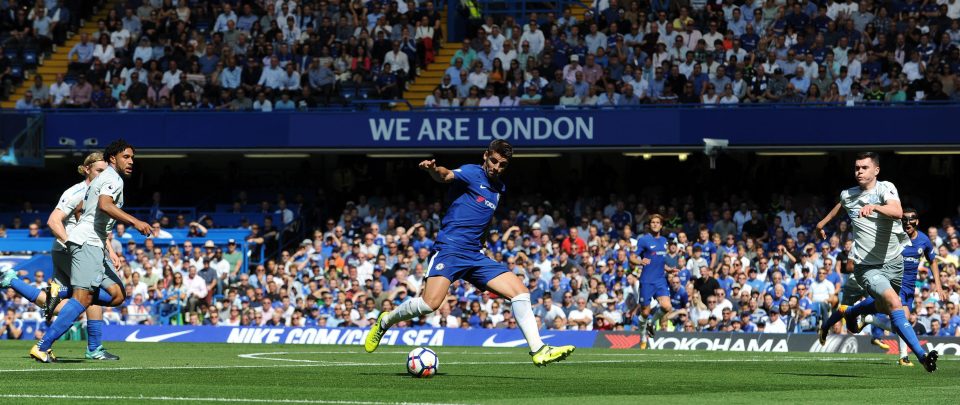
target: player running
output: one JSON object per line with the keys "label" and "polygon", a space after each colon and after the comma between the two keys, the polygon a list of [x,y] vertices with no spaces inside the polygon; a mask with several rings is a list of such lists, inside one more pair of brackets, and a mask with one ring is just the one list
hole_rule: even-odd
{"label": "player running", "polygon": [[[83,211],[78,223],[68,235],[66,244],[70,257],[70,284],[72,288],[72,298],[65,301],[57,318],[38,342],[30,351],[30,356],[40,362],[49,363],[56,361],[51,349],[53,343],[69,329],[75,320],[93,304],[112,307],[120,305],[125,299],[122,283],[113,268],[114,264],[105,255],[108,244],[107,239],[117,219],[130,224],[144,235],[150,234],[150,226],[122,211],[123,199],[123,182],[121,175],[129,177],[133,169],[134,148],[121,139],[109,144],[103,154],[109,166],[90,183],[83,202]],[[109,297],[109,301],[104,300],[100,289],[120,290],[120,295]],[[52,288],[49,297],[57,296],[60,288]]]}
{"label": "player running", "polygon": [[[904,273],[899,296],[901,300],[905,314],[909,317],[911,309],[914,305],[916,286],[916,281],[920,264],[921,258],[926,258],[931,265],[934,282],[933,288],[940,298],[944,296],[941,286],[938,265],[935,260],[936,254],[934,247],[928,236],[919,231],[919,220],[916,210],[908,208],[904,209],[903,226],[910,240],[911,245],[903,249],[902,255],[904,260]],[[889,317],[881,314],[874,315],[865,316],[865,322],[873,325],[875,330],[885,330],[892,331],[892,326]],[[906,342],[900,337],[899,347],[900,351],[898,364],[905,366],[914,366],[909,359]]]}
{"label": "player running", "polygon": [[511,300],[513,313],[530,348],[533,364],[540,366],[563,360],[576,349],[572,346],[549,346],[542,343],[531,305],[529,292],[517,276],[509,271],[505,265],[493,260],[482,253],[481,237],[491,220],[506,187],[499,177],[504,173],[513,154],[512,146],[504,140],[493,140],[483,154],[483,165],[471,164],[452,170],[436,165],[435,160],[425,160],[418,165],[439,183],[454,183],[449,191],[452,202],[445,216],[428,264],[425,286],[421,296],[407,301],[388,313],[381,313],[367,335],[365,346],[367,352],[375,351],[388,328],[399,322],[426,315],[436,310],[443,302],[453,281],[461,279]]}
{"label": "player running", "polygon": [[[639,304],[640,308],[640,321],[639,330],[646,332],[642,337],[640,346],[642,350],[646,348],[648,339],[654,336],[656,325],[658,325],[662,317],[673,310],[670,300],[670,292],[665,273],[665,263],[664,258],[667,253],[667,239],[662,236],[663,218],[658,214],[654,214],[649,218],[650,233],[641,236],[637,241],[637,246],[635,254],[631,255],[630,262],[635,265],[641,265]],[[652,321],[648,321],[651,311],[651,301],[654,297],[659,305],[653,317]]]}
{"label": "player running", "polygon": [[854,275],[857,281],[870,296],[842,312],[848,330],[852,333],[859,333],[858,316],[881,312],[890,316],[893,328],[900,337],[904,339],[917,356],[920,363],[929,372],[936,371],[938,355],[936,350],[926,351],[919,342],[915,332],[907,320],[903,310],[899,294],[904,271],[904,261],[901,255],[903,248],[909,245],[909,240],[900,222],[903,212],[896,187],[890,182],[876,180],[880,170],[878,154],[871,152],[858,154],[855,164],[855,175],[858,185],[842,192],[838,203],[817,226],[817,232],[822,237],[826,237],[822,227],[836,216],[841,207],[847,211],[853,225],[854,244],[850,254],[854,264]]}
{"label": "player running", "polygon": [[[82,165],[78,166],[78,172],[85,177],[85,180],[74,185],[63,193],[57,205],[48,218],[47,224],[56,239],[51,249],[51,254],[54,266],[54,275],[50,285],[61,285],[69,282],[70,256],[65,247],[67,236],[77,224],[78,220],[74,212],[80,206],[90,182],[106,169],[107,165],[103,160],[103,153],[95,152],[86,157]],[[61,297],[51,292],[49,288],[42,290],[27,283],[17,277],[15,270],[7,270],[0,279],[0,288],[11,287],[20,295],[44,309],[48,323],[56,311]],[[101,306],[92,306],[86,310],[87,320],[88,348],[85,354],[86,358],[96,360],[118,360],[118,357],[106,351],[101,344],[103,320]],[[109,294],[102,290],[100,294],[108,294],[105,298],[109,299]],[[116,293],[120,294],[119,288]]]}

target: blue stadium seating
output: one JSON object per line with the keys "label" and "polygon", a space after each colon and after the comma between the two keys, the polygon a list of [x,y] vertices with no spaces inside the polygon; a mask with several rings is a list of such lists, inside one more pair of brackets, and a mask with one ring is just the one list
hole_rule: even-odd
{"label": "blue stadium seating", "polygon": [[25,68],[30,69],[35,68],[38,64],[38,54],[36,49],[25,49],[23,55],[23,64]]}

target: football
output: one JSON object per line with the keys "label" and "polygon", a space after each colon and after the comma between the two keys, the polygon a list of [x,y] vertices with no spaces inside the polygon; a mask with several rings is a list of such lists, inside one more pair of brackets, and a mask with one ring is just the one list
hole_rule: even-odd
{"label": "football", "polygon": [[414,348],[408,355],[407,360],[407,369],[408,373],[417,378],[427,378],[431,377],[437,373],[439,363],[437,355],[433,350],[423,347]]}

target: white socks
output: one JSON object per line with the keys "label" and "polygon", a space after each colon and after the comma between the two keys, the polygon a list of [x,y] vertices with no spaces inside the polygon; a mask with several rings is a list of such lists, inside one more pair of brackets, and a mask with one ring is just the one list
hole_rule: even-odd
{"label": "white socks", "polygon": [[[865,323],[872,325],[873,327],[877,327],[885,330],[893,332],[892,325],[889,317],[885,316],[880,317],[872,315],[866,315],[864,318]],[[908,357],[908,346],[903,338],[899,338],[900,358]]]}
{"label": "white socks", "polygon": [[893,332],[892,325],[888,316],[877,317],[871,314],[864,317],[864,322],[887,331]]}
{"label": "white socks", "polygon": [[666,314],[666,313],[663,308],[664,307],[658,307],[655,311],[653,318],[654,329],[657,329],[660,325],[660,321]]}
{"label": "white socks", "polygon": [[540,350],[544,345],[540,337],[535,317],[532,311],[529,293],[525,293],[515,296],[511,301],[513,314],[517,321],[518,325],[527,341],[531,351],[536,352]]}
{"label": "white socks", "polygon": [[400,305],[384,317],[381,327],[388,328],[397,323],[415,318],[432,313],[433,309],[428,306],[421,297],[416,297]]}

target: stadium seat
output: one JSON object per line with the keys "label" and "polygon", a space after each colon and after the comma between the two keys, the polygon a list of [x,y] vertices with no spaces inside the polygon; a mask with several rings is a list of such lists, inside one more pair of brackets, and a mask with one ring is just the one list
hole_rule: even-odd
{"label": "stadium seat", "polygon": [[35,68],[38,64],[38,55],[36,49],[26,49],[23,53],[23,63],[25,68],[30,69]]}
{"label": "stadium seat", "polygon": [[17,60],[19,56],[19,53],[17,49],[11,48],[4,48],[4,56],[10,60],[13,61]]}
{"label": "stadium seat", "polygon": [[24,79],[24,69],[22,65],[18,63],[11,65],[11,76],[14,80],[21,81]]}

